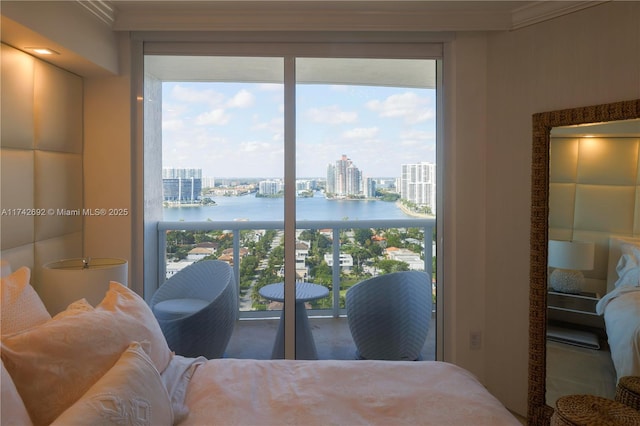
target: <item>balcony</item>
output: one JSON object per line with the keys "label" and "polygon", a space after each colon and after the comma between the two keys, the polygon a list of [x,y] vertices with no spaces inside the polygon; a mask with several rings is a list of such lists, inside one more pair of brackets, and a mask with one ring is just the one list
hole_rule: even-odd
{"label": "balcony", "polygon": [[[257,320],[239,320],[236,324],[233,334],[224,357],[232,358],[255,359],[270,359],[272,348],[279,322],[279,319],[261,319]],[[317,318],[311,317],[310,321],[319,359],[354,360],[356,349],[345,317],[335,318]],[[428,336],[422,351],[423,360],[436,360],[436,322],[433,315]]]}
{"label": "balcony", "polygon": [[[344,253],[355,244],[353,236],[355,229],[369,229],[387,235],[408,235],[411,229],[415,237],[417,229],[422,236],[421,240],[411,237],[400,241],[415,250],[421,246],[420,253],[415,253],[422,260],[417,264],[414,255],[410,268],[425,271],[433,278],[433,256],[434,252],[433,233],[435,226],[435,219],[402,219],[398,220],[336,221],[306,221],[297,223],[296,233],[306,230],[319,230],[330,235],[331,246],[326,248],[323,257],[331,267],[330,296],[320,304],[316,303],[307,310],[319,358],[348,360],[355,359],[355,346],[348,327],[344,305],[344,294],[349,287],[367,276],[385,273],[375,267],[376,263],[356,258],[354,262],[359,277],[354,277],[354,270],[350,269],[345,273]],[[167,251],[167,236],[169,231],[189,231],[222,233],[232,240],[230,262],[233,267],[239,291],[238,310],[238,319],[225,356],[232,358],[270,359],[273,344],[280,320],[281,308],[256,299],[251,290],[268,260],[263,259],[251,278],[242,275],[240,263],[233,260],[242,258],[241,254],[251,250],[246,249],[247,236],[256,231],[275,230],[280,237],[284,226],[282,222],[258,222],[241,221],[237,222],[162,222],[158,223],[159,259],[158,277],[167,277],[167,264],[171,265]],[[435,360],[436,324],[435,303],[429,333],[422,352],[423,360]],[[299,281],[303,279],[299,270],[300,256],[296,256],[296,270]],[[402,255],[397,255],[399,260],[408,259],[409,250],[405,249]],[[270,246],[275,249],[279,244],[279,238]],[[432,278],[433,295],[435,299],[435,282]],[[313,275],[308,281],[314,281]]]}

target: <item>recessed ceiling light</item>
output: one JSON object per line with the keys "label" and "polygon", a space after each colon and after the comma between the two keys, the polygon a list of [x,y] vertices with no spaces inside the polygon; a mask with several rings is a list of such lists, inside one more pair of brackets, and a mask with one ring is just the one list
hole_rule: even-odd
{"label": "recessed ceiling light", "polygon": [[25,50],[28,50],[41,55],[59,55],[60,53],[54,50],[48,48],[40,47],[25,47]]}

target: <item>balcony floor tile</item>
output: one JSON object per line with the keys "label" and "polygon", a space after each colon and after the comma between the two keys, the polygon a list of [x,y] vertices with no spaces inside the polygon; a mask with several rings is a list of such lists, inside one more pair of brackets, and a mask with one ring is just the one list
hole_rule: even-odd
{"label": "balcony floor tile", "polygon": [[[258,359],[270,359],[272,349],[279,323],[279,319],[254,319],[237,321],[234,331],[224,357],[231,358]],[[356,347],[352,339],[346,318],[309,318],[318,354],[319,359],[355,360]],[[423,360],[435,360],[435,321],[432,321],[427,339],[422,352]]]}

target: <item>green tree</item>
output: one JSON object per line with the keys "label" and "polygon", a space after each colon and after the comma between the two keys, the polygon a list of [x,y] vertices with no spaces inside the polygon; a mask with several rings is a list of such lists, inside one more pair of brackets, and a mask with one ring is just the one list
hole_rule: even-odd
{"label": "green tree", "polygon": [[402,241],[400,235],[396,232],[388,232],[386,235],[387,243],[387,247],[401,247],[403,246]]}
{"label": "green tree", "polygon": [[409,266],[406,262],[389,259],[383,259],[375,263],[375,265],[378,269],[382,270],[385,274],[388,273],[403,271],[409,271]]}
{"label": "green tree", "polygon": [[358,228],[354,230],[354,238],[356,242],[362,246],[371,241],[371,237],[373,236],[373,231],[369,228]]}
{"label": "green tree", "polygon": [[326,285],[330,287],[332,283],[332,269],[325,261],[321,261],[316,267],[312,268],[311,272],[314,278],[314,282],[317,283]]}

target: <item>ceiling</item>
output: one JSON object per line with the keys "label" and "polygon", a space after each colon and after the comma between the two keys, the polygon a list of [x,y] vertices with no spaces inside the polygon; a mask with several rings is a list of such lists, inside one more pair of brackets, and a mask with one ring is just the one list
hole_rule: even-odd
{"label": "ceiling", "polygon": [[[363,34],[374,31],[387,37],[393,32],[413,32],[424,39],[425,35],[442,38],[442,34],[452,34],[459,31],[511,31],[599,4],[604,1],[438,1],[424,0],[402,1],[377,0],[363,1],[272,0],[196,1],[159,0],[102,0],[20,1],[2,0],[2,21],[1,26],[2,42],[23,50],[28,46],[48,46],[61,54],[42,59],[83,76],[118,73],[119,54],[118,33],[144,31],[168,38],[178,37],[186,32],[202,34],[213,31],[221,34],[259,32],[265,37],[290,37],[303,33]],[[96,46],[103,47],[104,52],[96,50]]]}

